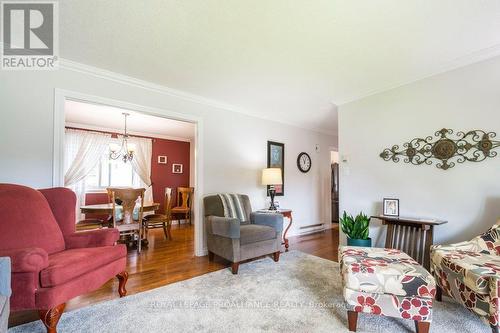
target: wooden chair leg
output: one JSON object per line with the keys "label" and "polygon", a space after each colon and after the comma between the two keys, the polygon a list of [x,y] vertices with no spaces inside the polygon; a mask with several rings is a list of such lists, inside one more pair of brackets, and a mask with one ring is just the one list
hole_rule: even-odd
{"label": "wooden chair leg", "polygon": [[357,326],[358,312],[348,310],[347,312],[348,318],[348,325],[349,331],[354,332],[356,332],[357,328]]}
{"label": "wooden chair leg", "polygon": [[174,240],[173,239],[171,232],[171,226],[172,222],[170,220],[167,225],[167,229],[168,235],[170,240]]}
{"label": "wooden chair leg", "polygon": [[163,231],[164,231],[165,239],[168,240],[169,238],[169,233],[167,229],[167,226],[165,222],[166,221],[162,221]]}
{"label": "wooden chair leg", "polygon": [[236,274],[234,275],[238,274],[239,263],[233,263],[232,262],[231,267],[232,274]]}
{"label": "wooden chair leg", "polygon": [[41,320],[45,326],[47,330],[47,333],[57,333],[57,325],[60,318],[65,308],[65,303],[63,303],[53,308],[46,310],[39,310],[39,316]]}
{"label": "wooden chair leg", "polygon": [[209,251],[208,254],[208,258],[210,262],[214,261],[215,255],[214,253]]}
{"label": "wooden chair leg", "polygon": [[436,301],[441,302],[442,302],[442,289],[438,286],[436,286],[436,295],[435,297]]}
{"label": "wooden chair leg", "polygon": [[280,261],[279,260],[280,255],[280,251],[276,251],[278,252],[274,252],[273,255],[273,260],[276,262]]}
{"label": "wooden chair leg", "polygon": [[116,275],[119,281],[119,286],[118,290],[120,297],[123,297],[127,295],[126,285],[128,278],[128,272],[126,271],[124,271]]}
{"label": "wooden chair leg", "polygon": [[415,321],[415,323],[416,333],[428,333],[429,331],[430,326],[430,322],[419,321]]}
{"label": "wooden chair leg", "polygon": [[148,238],[149,222],[147,219],[144,224],[143,222],[143,224],[144,234],[146,239]]}

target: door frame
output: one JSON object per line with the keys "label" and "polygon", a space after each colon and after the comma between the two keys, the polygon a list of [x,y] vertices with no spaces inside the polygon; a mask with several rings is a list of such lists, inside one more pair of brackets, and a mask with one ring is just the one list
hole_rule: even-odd
{"label": "door frame", "polygon": [[203,244],[203,216],[201,201],[202,203],[203,185],[203,146],[200,141],[203,137],[203,119],[197,116],[180,113],[164,109],[155,108],[122,101],[63,89],[54,88],[54,127],[53,150],[53,186],[56,187],[64,186],[64,147],[65,125],[65,101],[69,100],[93,104],[109,106],[133,111],[147,115],[188,122],[195,124],[194,149],[194,181],[195,193],[193,202],[194,220],[194,254],[197,256],[204,256],[206,251]]}

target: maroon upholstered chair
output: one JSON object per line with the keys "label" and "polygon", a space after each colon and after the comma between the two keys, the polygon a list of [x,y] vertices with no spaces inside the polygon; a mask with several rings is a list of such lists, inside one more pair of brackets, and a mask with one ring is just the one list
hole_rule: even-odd
{"label": "maroon upholstered chair", "polygon": [[55,333],[57,324],[67,301],[77,296],[97,289],[111,278],[117,276],[119,280],[119,293],[121,297],[126,295],[125,285],[129,274],[125,271],[126,261],[126,246],[116,244],[119,234],[117,229],[104,229],[82,232],[75,232],[76,195],[70,190],[65,188],[56,188],[37,190],[23,186],[8,184],[0,184],[0,256],[10,256],[12,263],[12,296],[10,300],[12,311],[35,309],[39,311],[40,318],[50,333]]}

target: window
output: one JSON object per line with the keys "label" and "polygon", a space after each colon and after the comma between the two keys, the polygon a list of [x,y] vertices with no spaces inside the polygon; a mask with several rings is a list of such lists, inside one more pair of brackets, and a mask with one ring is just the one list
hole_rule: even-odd
{"label": "window", "polygon": [[109,159],[109,153],[107,150],[106,153],[101,157],[99,162],[89,174],[86,178],[86,185],[89,190],[101,190],[110,187],[139,187],[140,183],[139,176],[134,171],[130,162],[124,163],[121,159],[113,160]]}

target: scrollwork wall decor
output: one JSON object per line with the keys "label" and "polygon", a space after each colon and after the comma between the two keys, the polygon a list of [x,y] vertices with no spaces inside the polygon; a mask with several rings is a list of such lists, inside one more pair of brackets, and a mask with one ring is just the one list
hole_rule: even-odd
{"label": "scrollwork wall decor", "polygon": [[480,162],[486,159],[495,157],[498,153],[494,150],[500,146],[500,141],[495,141],[496,133],[479,130],[473,130],[466,132],[460,131],[455,134],[453,130],[444,128],[436,132],[433,136],[428,136],[424,138],[416,138],[408,142],[404,143],[402,148],[398,145],[385,149],[379,156],[386,161],[392,161],[396,163],[402,158],[405,163],[410,163],[416,165],[426,164],[431,165],[436,161],[436,167],[445,170],[452,168],[458,163],[473,162]]}

